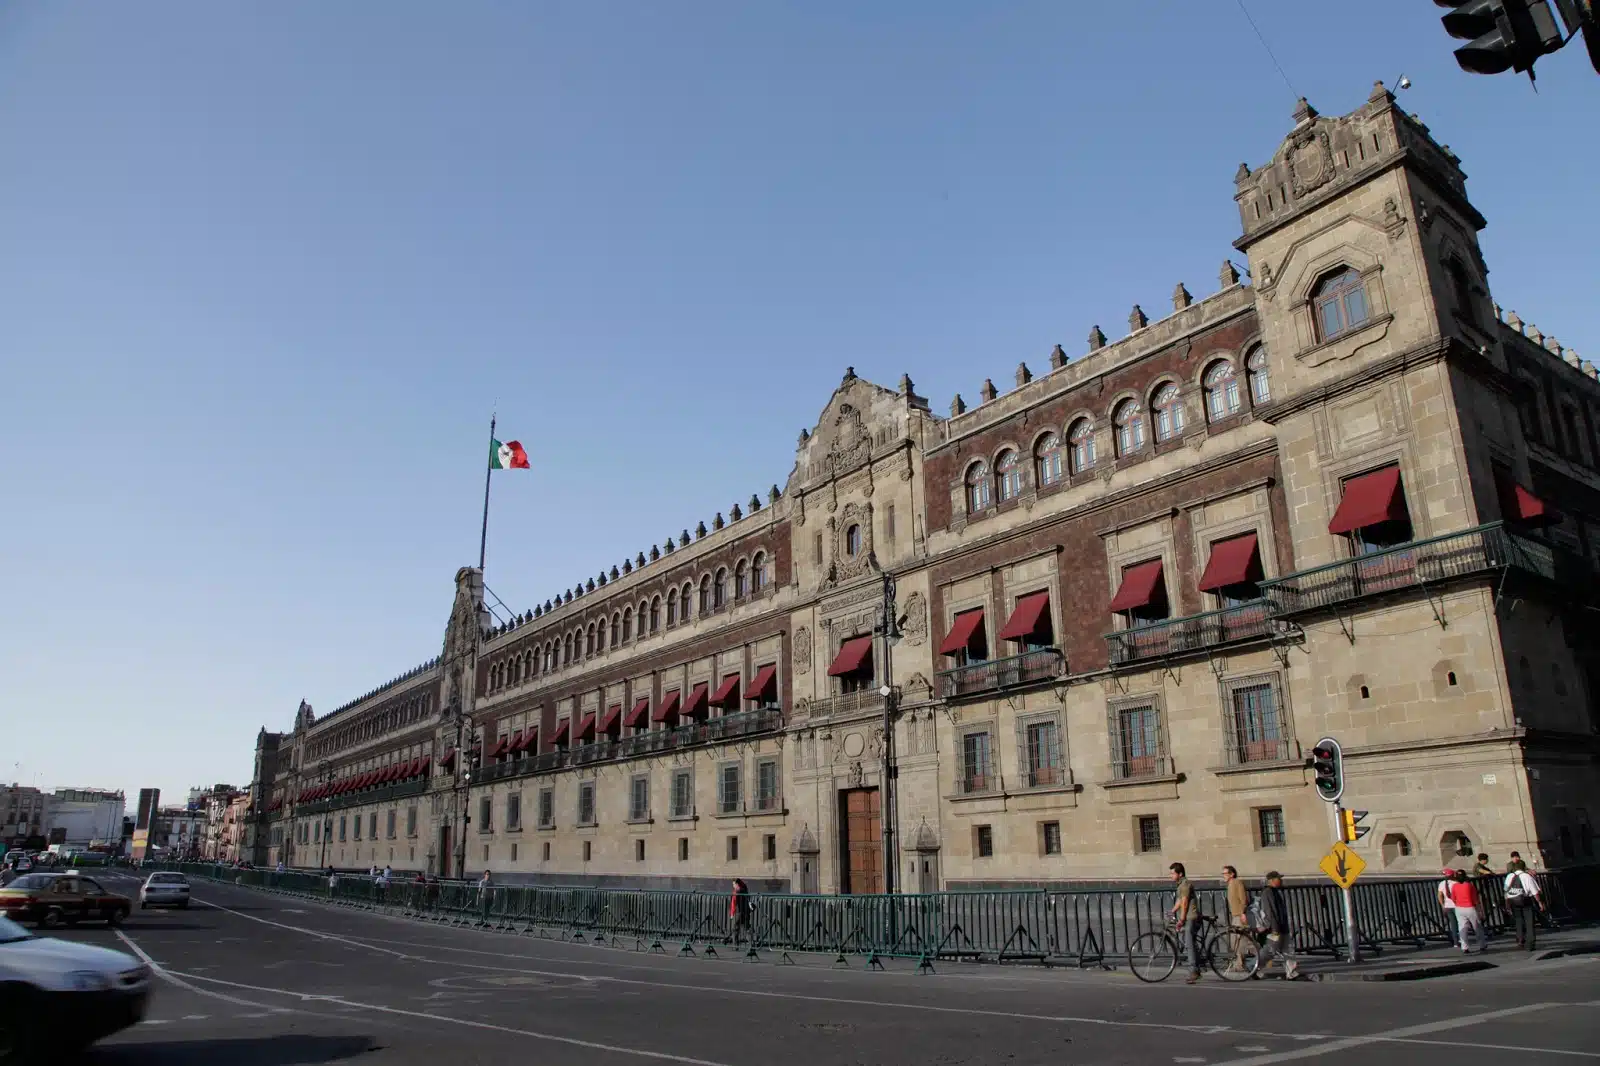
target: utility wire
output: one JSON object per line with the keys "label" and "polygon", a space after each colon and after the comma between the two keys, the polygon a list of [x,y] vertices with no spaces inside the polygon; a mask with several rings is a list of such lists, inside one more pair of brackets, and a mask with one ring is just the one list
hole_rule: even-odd
{"label": "utility wire", "polygon": [[1298,99],[1300,95],[1293,85],[1259,27],[1247,9],[1243,0],[1236,0],[1237,5],[1244,16],[1249,23],[1277,71],[1293,95]]}

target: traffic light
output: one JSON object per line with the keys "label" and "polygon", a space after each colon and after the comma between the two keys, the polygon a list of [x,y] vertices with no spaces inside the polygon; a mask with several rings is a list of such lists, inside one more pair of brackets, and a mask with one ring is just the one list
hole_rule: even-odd
{"label": "traffic light", "polygon": [[1332,738],[1326,737],[1318,741],[1312,752],[1312,766],[1314,773],[1314,784],[1321,798],[1329,802],[1335,802],[1342,796],[1343,790],[1342,761],[1342,750],[1338,742]]}
{"label": "traffic light", "polygon": [[1340,839],[1347,844],[1356,842],[1372,830],[1359,824],[1368,816],[1369,812],[1339,808]]}
{"label": "traffic light", "polygon": [[1458,65],[1468,73],[1495,74],[1510,70],[1532,74],[1534,62],[1541,56],[1558,50],[1564,43],[1560,28],[1547,0],[1435,0],[1436,5],[1453,9],[1440,20],[1450,36],[1469,42],[1454,51]]}

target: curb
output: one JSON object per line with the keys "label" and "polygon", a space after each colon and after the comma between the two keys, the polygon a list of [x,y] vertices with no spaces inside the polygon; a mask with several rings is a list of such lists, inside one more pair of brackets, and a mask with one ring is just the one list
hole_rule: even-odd
{"label": "curb", "polygon": [[1496,968],[1496,964],[1483,960],[1463,960],[1459,962],[1426,964],[1373,972],[1324,972],[1313,975],[1316,981],[1373,982],[1419,980],[1465,974]]}
{"label": "curb", "polygon": [[1600,952],[1600,941],[1587,941],[1580,943],[1536,952],[1531,957],[1536,961],[1546,961],[1566,957],[1590,954]]}

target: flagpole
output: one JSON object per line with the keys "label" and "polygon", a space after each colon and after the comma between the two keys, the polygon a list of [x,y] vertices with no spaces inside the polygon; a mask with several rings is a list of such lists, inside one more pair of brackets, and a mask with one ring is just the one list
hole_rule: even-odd
{"label": "flagpole", "polygon": [[[479,568],[481,576],[485,568],[488,513],[491,479],[492,475],[492,461],[486,454],[485,459],[486,465],[484,503],[480,541],[480,555]],[[494,436],[496,425],[496,415],[492,413],[489,437],[491,450],[494,445]]]}

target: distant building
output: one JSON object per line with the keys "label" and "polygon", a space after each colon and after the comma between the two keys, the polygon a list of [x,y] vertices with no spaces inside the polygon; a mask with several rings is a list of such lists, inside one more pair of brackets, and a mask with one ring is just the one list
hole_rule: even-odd
{"label": "distant building", "polygon": [[0,787],[0,842],[9,847],[22,847],[28,837],[43,837],[47,796],[37,788],[13,783]]}
{"label": "distant building", "polygon": [[204,811],[174,806],[160,808],[152,824],[149,840],[151,846],[156,847],[173,856],[199,858],[205,843],[207,819]]}
{"label": "distant building", "polygon": [[45,821],[52,840],[69,848],[86,848],[93,844],[114,845],[120,840],[122,821],[125,811],[125,795],[122,791],[65,788],[56,790],[47,800]]}

